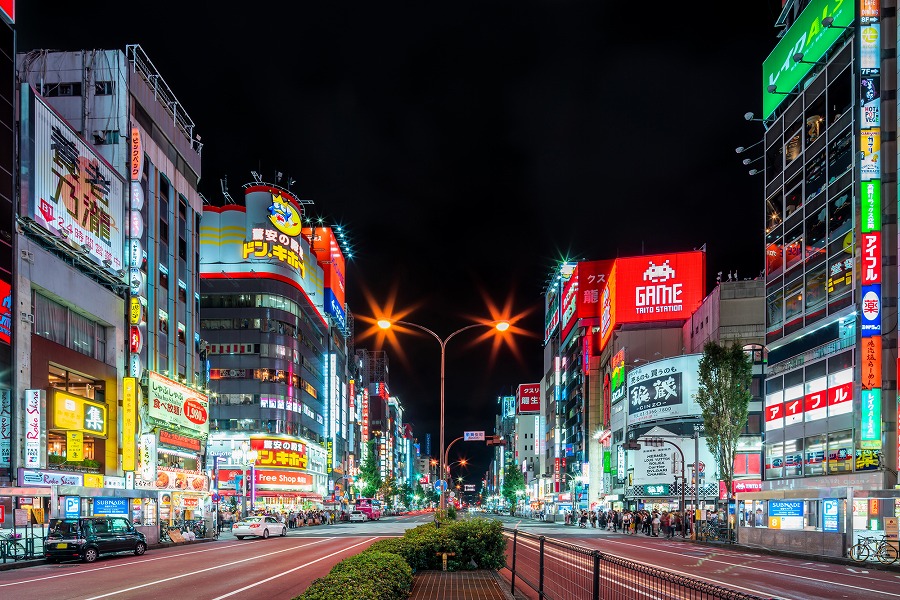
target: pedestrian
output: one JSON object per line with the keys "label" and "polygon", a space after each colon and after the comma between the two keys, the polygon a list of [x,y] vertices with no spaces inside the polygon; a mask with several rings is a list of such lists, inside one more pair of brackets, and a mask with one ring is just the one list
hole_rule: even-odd
{"label": "pedestrian", "polygon": [[597,522],[598,520],[597,513],[591,510],[590,517],[591,528],[596,528]]}
{"label": "pedestrian", "polygon": [[666,539],[671,539],[670,519],[670,515],[667,511],[663,511],[663,512],[660,516],[660,525],[663,534]]}
{"label": "pedestrian", "polygon": [[661,522],[659,514],[654,511],[651,517],[651,537],[659,537],[659,534]]}

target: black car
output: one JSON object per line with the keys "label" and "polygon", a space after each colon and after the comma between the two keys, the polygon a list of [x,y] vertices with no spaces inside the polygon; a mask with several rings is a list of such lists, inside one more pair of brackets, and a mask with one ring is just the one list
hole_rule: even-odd
{"label": "black car", "polygon": [[145,554],[147,547],[146,539],[143,533],[136,531],[129,519],[122,517],[84,517],[75,519],[51,519],[48,534],[44,544],[44,555],[47,561],[56,563],[62,560],[80,559],[86,562],[94,562],[102,554],[114,553],[127,551],[139,556]]}

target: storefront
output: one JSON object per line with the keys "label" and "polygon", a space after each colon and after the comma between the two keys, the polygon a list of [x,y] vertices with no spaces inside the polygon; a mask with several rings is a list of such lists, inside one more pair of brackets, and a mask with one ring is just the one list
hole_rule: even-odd
{"label": "storefront", "polygon": [[145,523],[180,527],[186,521],[205,520],[210,528],[214,517],[212,509],[210,478],[203,470],[203,442],[208,436],[208,398],[196,390],[151,371],[148,376],[147,398],[140,403],[140,439],[138,453],[138,469],[135,473],[134,488],[149,491],[149,500],[141,507]]}

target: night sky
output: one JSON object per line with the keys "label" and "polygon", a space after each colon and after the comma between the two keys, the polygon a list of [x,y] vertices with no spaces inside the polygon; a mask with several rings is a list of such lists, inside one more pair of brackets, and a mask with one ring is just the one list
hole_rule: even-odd
{"label": "night sky", "polygon": [[[195,123],[204,144],[200,190],[213,205],[223,203],[219,180],[227,176],[230,194],[237,199],[254,169],[273,182],[277,171],[298,181],[292,189],[315,203],[307,213],[348,231],[354,255],[347,268],[347,302],[356,319],[356,347],[388,351],[390,392],[400,398],[425,452],[425,433],[432,433],[432,455],[438,453],[440,347],[434,338],[401,335],[399,348],[367,334],[369,318],[387,309],[444,336],[479,319],[514,316],[515,347],[477,341],[488,328],[465,331],[446,345],[446,442],[469,430],[493,430],[497,396],[512,394],[518,384],[538,382],[542,375],[543,289],[554,265],[563,258],[590,260],[707,247],[709,291],[718,271],[752,279],[763,269],[762,175],[749,176],[740,159],[760,156],[759,146],[738,157],[733,149],[762,139],[762,123],[744,121],[744,112],[761,112],[761,64],[777,42],[779,1],[749,2],[723,12],[716,3],[692,2],[655,6],[589,1],[407,3],[290,3],[259,0],[251,3],[192,2],[19,2],[17,18],[18,49],[119,49],[140,44]],[[451,462],[465,454],[476,461],[466,478],[474,484],[487,468],[484,446],[458,443],[451,451]]]}

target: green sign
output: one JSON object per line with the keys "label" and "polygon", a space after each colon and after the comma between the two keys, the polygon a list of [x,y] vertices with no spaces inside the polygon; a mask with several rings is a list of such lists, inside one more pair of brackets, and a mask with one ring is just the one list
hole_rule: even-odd
{"label": "green sign", "polygon": [[861,422],[860,433],[861,447],[872,449],[872,445],[863,442],[877,442],[877,449],[881,447],[882,426],[881,411],[881,389],[862,390]]}
{"label": "green sign", "polygon": [[615,468],[611,464],[611,451],[603,451],[603,473],[615,473]]}
{"label": "green sign", "polygon": [[[812,68],[812,64],[820,60],[844,31],[841,27],[849,27],[854,19],[855,3],[849,0],[812,0],[800,14],[796,21],[787,31],[763,64],[763,101],[762,118],[768,118],[787,96],[783,94],[792,91]],[[822,19],[830,16],[834,19],[832,28],[825,28],[822,24]],[[803,62],[799,63],[793,59],[797,53],[803,54]],[[770,93],[768,89],[770,85],[775,85],[779,93]]]}
{"label": "green sign", "polygon": [[668,496],[670,492],[670,488],[669,484],[652,484],[648,485],[643,485],[644,495],[647,496]]}
{"label": "green sign", "polygon": [[880,187],[880,180],[876,180],[862,182],[861,197],[861,225],[863,233],[881,231]]}

